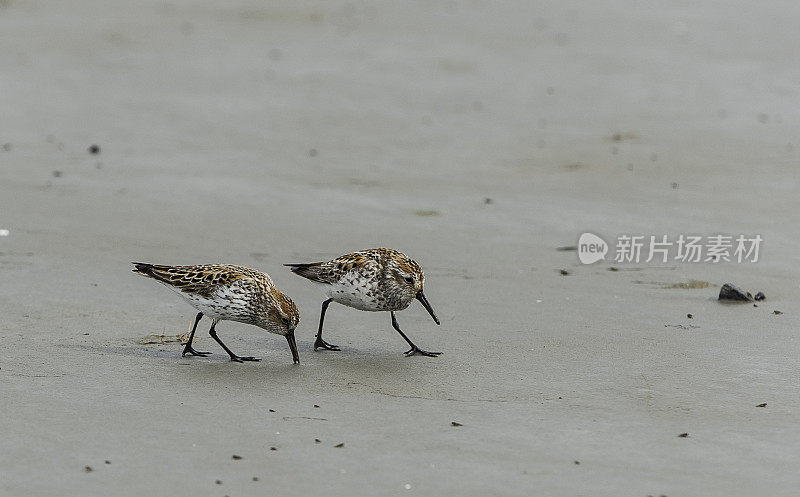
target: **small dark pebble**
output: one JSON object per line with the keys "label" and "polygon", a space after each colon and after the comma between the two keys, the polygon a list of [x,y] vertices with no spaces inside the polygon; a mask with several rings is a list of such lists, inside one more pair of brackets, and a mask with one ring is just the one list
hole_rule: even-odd
{"label": "small dark pebble", "polygon": [[678,437],[685,438],[686,438],[690,435],[689,434],[685,432],[680,434],[679,433]]}
{"label": "small dark pebble", "polygon": [[276,412],[274,409],[269,409],[269,412],[273,413]]}
{"label": "small dark pebble", "polygon": [[322,442],[320,441],[322,440],[318,439],[313,440],[318,444]]}
{"label": "small dark pebble", "polygon": [[562,269],[561,268],[560,273],[563,277],[564,276],[570,275],[570,272],[568,270]]}
{"label": "small dark pebble", "polygon": [[455,427],[459,427],[464,425],[455,421],[452,421],[451,424],[451,426]]}
{"label": "small dark pebble", "polygon": [[614,266],[608,268],[609,271],[616,272],[620,270],[616,267],[612,267]]}
{"label": "small dark pebble", "polygon": [[779,310],[775,310],[774,309],[773,314],[778,315],[784,314],[783,313],[783,312]]}
{"label": "small dark pebble", "polygon": [[316,149],[312,148],[310,150],[309,148],[308,155],[311,157],[315,157],[318,155],[318,151]]}
{"label": "small dark pebble", "polygon": [[252,476],[252,481],[256,482],[259,481],[259,478],[255,476],[253,478]]}
{"label": "small dark pebble", "polygon": [[234,454],[233,456],[232,454],[232,459],[235,460],[239,460],[243,459],[243,457],[239,455]]}
{"label": "small dark pebble", "polygon": [[93,468],[90,466],[86,465],[84,468],[84,471],[87,473],[89,473],[93,471]]}
{"label": "small dark pebble", "polygon": [[58,178],[62,176],[62,171],[57,170],[53,170],[52,173],[53,177]]}
{"label": "small dark pebble", "polygon": [[762,403],[757,405],[756,406],[756,407],[760,407],[762,408],[767,406],[767,403]]}
{"label": "small dark pebble", "polygon": [[688,315],[687,313],[687,318],[689,319],[693,319],[693,314],[689,313]]}
{"label": "small dark pebble", "polygon": [[489,205],[493,203],[493,199],[486,197],[488,198],[484,198],[484,204]]}
{"label": "small dark pebble", "polygon": [[577,246],[563,246],[555,248],[558,251],[577,251]]}
{"label": "small dark pebble", "polygon": [[314,408],[318,408],[321,406],[314,404],[313,406]]}
{"label": "small dark pebble", "polygon": [[270,450],[273,451],[277,451],[277,447],[272,446],[271,448],[270,446]]}
{"label": "small dark pebble", "polygon": [[746,301],[751,302],[754,300],[751,294],[742,290],[734,285],[729,283],[725,283],[721,288],[719,294],[718,299],[721,300]]}
{"label": "small dark pebble", "polygon": [[574,462],[575,465],[580,465],[580,461],[576,460]]}
{"label": "small dark pebble", "polygon": [[98,145],[94,144],[88,148],[89,153],[93,155],[96,155],[100,153],[100,148]]}
{"label": "small dark pebble", "polygon": [[104,463],[108,465],[109,464],[111,464],[111,461],[109,460],[105,460]]}
{"label": "small dark pebble", "polygon": [[560,396],[557,398],[560,400],[562,400],[562,397]]}
{"label": "small dark pebble", "polygon": [[3,150],[7,152],[12,150],[12,145],[9,143],[7,143],[2,146]]}
{"label": "small dark pebble", "polygon": [[215,484],[220,485],[222,484],[222,481],[221,480],[217,480],[216,479]]}
{"label": "small dark pebble", "polygon": [[343,448],[345,444],[344,443],[340,443],[336,445],[335,444],[334,448]]}
{"label": "small dark pebble", "polygon": [[765,300],[765,295],[763,292],[759,292],[755,294],[754,299],[754,300],[758,301]]}

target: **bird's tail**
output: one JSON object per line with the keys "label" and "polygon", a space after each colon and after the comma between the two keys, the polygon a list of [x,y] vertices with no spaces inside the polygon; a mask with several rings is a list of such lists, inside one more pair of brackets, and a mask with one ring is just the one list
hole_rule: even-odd
{"label": "bird's tail", "polygon": [[147,263],[131,262],[134,266],[133,272],[142,276],[149,277],[155,279],[159,281],[164,281],[164,278],[154,271],[158,267],[154,265]]}
{"label": "bird's tail", "polygon": [[307,263],[287,264],[283,264],[289,268],[294,273],[315,282],[324,282],[322,271],[322,262],[315,263]]}

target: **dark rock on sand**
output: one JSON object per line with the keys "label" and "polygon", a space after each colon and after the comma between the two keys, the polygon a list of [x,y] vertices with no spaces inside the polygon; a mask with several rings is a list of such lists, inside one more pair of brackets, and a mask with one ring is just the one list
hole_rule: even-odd
{"label": "dark rock on sand", "polygon": [[734,285],[729,283],[725,283],[720,290],[718,300],[727,300],[740,301],[751,302],[754,300],[751,294],[742,290]]}

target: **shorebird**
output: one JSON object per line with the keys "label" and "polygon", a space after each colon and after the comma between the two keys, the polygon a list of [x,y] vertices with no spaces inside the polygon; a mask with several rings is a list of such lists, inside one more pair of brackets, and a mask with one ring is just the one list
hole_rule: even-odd
{"label": "shorebird", "polygon": [[231,362],[260,361],[260,358],[237,356],[218,338],[215,327],[220,320],[230,320],[255,325],[269,332],[284,336],[288,342],[295,365],[300,363],[294,335],[299,319],[299,312],[293,301],[275,287],[269,275],[246,267],[231,265],[168,266],[134,262],[133,272],[156,280],[173,290],[199,311],[182,354],[204,357],[212,353],[196,351],[191,345],[197,325],[204,315],[213,320],[209,332],[212,337],[230,356]]}
{"label": "shorebird", "polygon": [[404,353],[408,356],[416,354],[435,357],[442,353],[425,351],[416,346],[400,329],[394,312],[406,309],[415,297],[425,307],[437,325],[441,324],[423,292],[424,274],[419,264],[401,252],[387,248],[378,248],[351,253],[326,262],[295,264],[285,264],[295,273],[323,286],[328,298],[322,304],[318,331],[313,349],[341,350],[338,346],[325,342],[322,337],[323,323],[328,305],[334,301],[363,311],[387,311],[391,312],[392,326],[412,348]]}

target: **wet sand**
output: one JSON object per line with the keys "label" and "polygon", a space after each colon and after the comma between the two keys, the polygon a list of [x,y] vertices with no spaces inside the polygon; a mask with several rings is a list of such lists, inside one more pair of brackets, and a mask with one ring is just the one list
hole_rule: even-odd
{"label": "wet sand", "polygon": [[[596,6],[578,2],[452,3],[233,2],[49,2],[0,1],[0,109],[0,230],[0,331],[0,493],[14,496],[69,495],[794,495],[800,482],[800,429],[798,425],[798,226],[792,219],[798,190],[798,6],[791,3],[649,6],[626,0]],[[295,366],[284,340],[252,327],[224,321],[218,333],[235,352],[263,357],[259,364],[233,364],[200,326],[196,348],[215,352],[210,358],[181,358],[179,343],[145,344],[147,336],[186,333],[195,311],[162,286],[129,273],[132,260],[176,264],[228,262],[264,269],[298,305],[303,316],[297,332],[302,364]],[[401,326],[422,348],[445,352],[440,358],[403,357],[406,345],[392,329],[389,316],[332,305],[326,317],[326,339],[343,347],[340,353],[311,352],[323,294],[281,266],[378,246],[394,247],[419,260],[426,272],[426,294],[443,323],[437,327],[418,303],[398,315]],[[584,230],[612,239],[621,234],[760,234],[764,239],[759,263],[579,264],[576,253],[555,248],[574,244]],[[759,306],[719,304],[715,292],[727,281],[768,296]],[[707,288],[666,288],[692,280],[710,282]]]}

